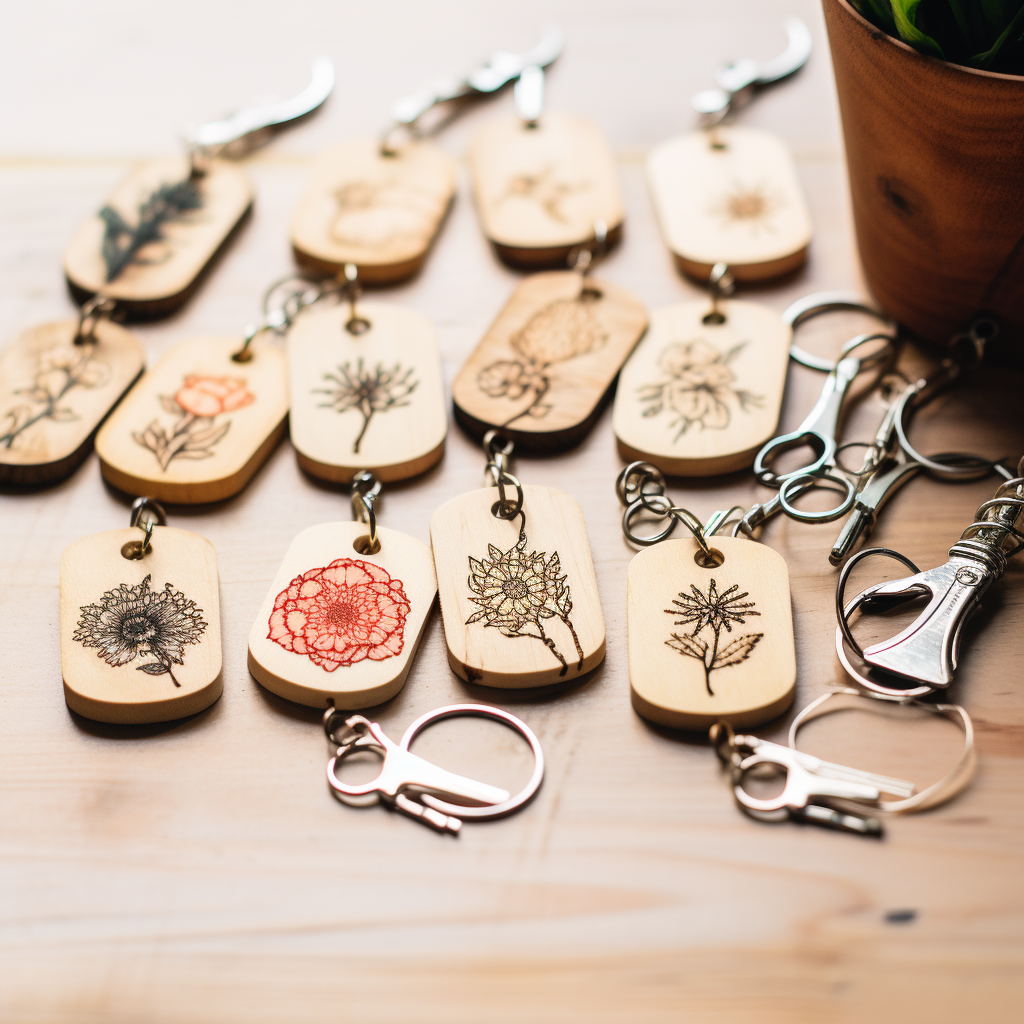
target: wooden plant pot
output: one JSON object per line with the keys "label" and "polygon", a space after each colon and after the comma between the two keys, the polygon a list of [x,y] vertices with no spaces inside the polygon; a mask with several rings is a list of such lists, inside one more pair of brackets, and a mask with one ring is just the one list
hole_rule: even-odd
{"label": "wooden plant pot", "polygon": [[1024,77],[977,71],[925,56],[881,31],[853,10],[847,0],[822,0],[831,50],[844,133],[856,235],[867,284],[881,306],[916,335],[941,345],[982,311],[995,315],[1002,323],[997,349],[1020,362],[1024,353]]}

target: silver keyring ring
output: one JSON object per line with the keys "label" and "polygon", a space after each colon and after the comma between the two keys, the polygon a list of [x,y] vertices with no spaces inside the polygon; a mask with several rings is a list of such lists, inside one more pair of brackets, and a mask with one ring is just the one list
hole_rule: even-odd
{"label": "silver keyring ring", "polygon": [[[780,505],[788,516],[796,521],[813,524],[831,522],[845,515],[852,507],[857,495],[857,484],[844,476],[840,481],[831,476],[819,476],[808,473],[801,473],[784,479],[779,490]],[[800,487],[792,497],[797,498],[809,488],[801,486],[807,481],[815,485],[821,479],[837,485],[841,483],[846,487],[845,497],[839,505],[827,510],[817,511],[804,511],[793,505],[788,492],[791,488]]]}
{"label": "silver keyring ring", "polygon": [[[821,291],[807,296],[791,304],[783,313],[781,319],[795,332],[800,325],[815,316],[834,311],[849,310],[862,312],[881,320],[894,335],[897,326],[877,309],[869,305],[856,294],[837,291]],[[793,342],[790,346],[790,357],[808,368],[828,373],[835,369],[836,362],[812,355]],[[866,369],[875,364],[870,357],[862,363]]]}
{"label": "silver keyring ring", "polygon": [[[846,649],[846,641],[841,628],[836,626],[836,648],[838,657],[844,669],[850,677],[866,690],[883,696],[910,699],[923,697],[935,692],[935,688],[924,684],[917,687],[906,689],[887,687],[870,679],[854,668]],[[850,615],[856,609],[852,602],[846,610]]]}
{"label": "silver keyring ring", "polygon": [[448,717],[473,716],[495,719],[518,733],[526,740],[535,758],[534,770],[529,780],[519,794],[498,804],[478,807],[449,803],[427,793],[420,794],[419,799],[423,804],[441,812],[461,819],[492,820],[506,816],[518,810],[530,801],[540,788],[544,773],[544,756],[538,739],[531,729],[521,720],[507,712],[491,706],[478,704],[456,704],[439,708],[425,714],[416,720],[408,727],[399,744],[400,749],[409,751],[412,742],[424,728]]}

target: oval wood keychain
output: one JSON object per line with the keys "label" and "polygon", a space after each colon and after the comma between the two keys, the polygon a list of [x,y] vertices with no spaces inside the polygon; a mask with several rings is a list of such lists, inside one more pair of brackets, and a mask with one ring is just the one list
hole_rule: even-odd
{"label": "oval wood keychain", "polygon": [[614,402],[613,422],[620,455],[629,461],[644,460],[673,476],[706,476],[736,471],[751,466],[760,447],[773,436],[779,420],[793,331],[774,310],[756,303],[722,299],[733,287],[725,265],[717,265],[710,281],[711,301],[688,302],[652,312],[650,328],[621,371]]}
{"label": "oval wood keychain", "polygon": [[[745,729],[775,718],[789,707],[794,698],[796,671],[788,566],[780,554],[754,540],[715,536],[728,514],[717,513],[706,526],[665,497],[663,478],[654,466],[635,462],[621,473],[616,488],[624,505],[623,530],[630,543],[646,547],[631,560],[627,573],[627,617],[629,672],[632,704],[637,713],[652,722],[680,729],[706,729],[720,720]],[[647,512],[669,520],[657,534],[645,536],[636,533],[637,520]],[[679,521],[691,531],[691,539],[667,540]]]}
{"label": "oval wood keychain", "polygon": [[284,354],[260,336],[269,331],[279,331],[286,323],[277,312],[259,326],[249,328],[242,344],[236,338],[200,337],[176,344],[140,379],[100,430],[95,442],[103,476],[115,487],[134,495],[148,494],[162,501],[189,505],[222,500],[240,492],[267,458],[284,433],[288,411],[287,370]]}
{"label": "oval wood keychain", "polygon": [[352,483],[352,501],[356,521],[327,523],[304,530],[292,542],[249,634],[249,671],[263,686],[284,698],[307,706],[355,709],[377,705],[394,696],[403,687],[437,592],[432,555],[427,545],[403,533],[376,525],[375,504],[382,486],[372,473],[362,472]]}
{"label": "oval wood keychain", "polygon": [[200,276],[252,204],[252,187],[245,173],[229,161],[215,158],[220,154],[247,152],[266,139],[269,129],[279,127],[311,112],[324,102],[334,85],[333,64],[323,57],[314,64],[312,80],[305,90],[288,100],[238,112],[225,119],[202,125],[190,136],[188,155],[145,163],[122,182],[99,211],[82,224],[65,251],[64,266],[71,289],[81,300],[97,293],[118,300],[125,310],[149,316],[168,314],[188,300]]}
{"label": "oval wood keychain", "polygon": [[384,483],[419,475],[439,461],[443,454],[447,429],[447,414],[436,330],[424,315],[397,306],[378,302],[356,302],[358,291],[355,265],[346,266],[348,304],[319,306],[302,313],[289,330],[287,344],[291,398],[290,436],[302,469],[323,480],[347,483],[362,470],[370,470]]}
{"label": "oval wood keychain", "polygon": [[98,427],[144,369],[144,353],[139,340],[131,333],[108,319],[113,301],[96,299],[86,302],[79,319],[42,324],[25,331],[0,356],[0,484],[41,487],[67,478],[88,456]]}
{"label": "oval wood keychain", "polygon": [[150,498],[139,498],[132,506],[131,527],[83,537],[66,548],[60,562],[61,658],[66,703],[73,711],[99,722],[135,724],[169,721],[198,713],[218,699],[222,691],[219,585],[215,549],[208,540],[192,532],[167,527],[163,509]]}
{"label": "oval wood keychain", "polygon": [[543,70],[537,66],[525,68],[514,88],[518,117],[497,119],[473,138],[469,155],[473,190],[483,230],[501,257],[512,264],[527,266],[563,266],[570,249],[593,240],[595,223],[605,224],[608,245],[614,244],[622,234],[623,206],[613,157],[601,129],[587,119],[558,111],[543,111]]}
{"label": "oval wood keychain", "polygon": [[506,689],[548,685],[580,677],[604,660],[605,630],[583,511],[573,497],[553,488],[521,484],[507,469],[513,444],[491,433],[484,440],[492,486],[470,492],[443,504],[432,517],[430,532],[449,661],[455,674],[467,681]]}
{"label": "oval wood keychain", "polygon": [[811,221],[791,156],[783,142],[771,133],[721,123],[733,111],[747,102],[756,90],[798,71],[811,52],[811,36],[805,24],[794,16],[783,22],[790,42],[785,53],[764,64],[744,59],[722,69],[716,76],[720,87],[694,95],[693,106],[705,117],[705,129],[668,140],[651,151],[647,165],[649,184],[663,236],[681,271],[700,280],[707,279],[715,263],[726,262],[738,281],[766,280],[793,271],[804,262],[811,235]]}
{"label": "oval wood keychain", "polygon": [[569,255],[576,270],[532,274],[519,285],[455,379],[452,390],[456,419],[470,433],[481,435],[492,428],[525,447],[553,450],[563,449],[579,442],[594,425],[621,367],[648,325],[643,303],[622,287],[584,276],[593,258],[590,249],[580,248]]}

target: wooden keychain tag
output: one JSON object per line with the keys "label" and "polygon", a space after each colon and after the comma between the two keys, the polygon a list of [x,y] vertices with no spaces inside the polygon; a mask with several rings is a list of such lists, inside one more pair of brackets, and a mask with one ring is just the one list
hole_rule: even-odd
{"label": "wooden keychain tag", "polygon": [[531,275],[519,285],[455,379],[452,390],[456,417],[464,428],[477,435],[499,428],[504,436],[533,449],[561,450],[580,442],[596,421],[620,368],[648,325],[643,304],[627,290],[607,282],[594,280],[572,271],[556,271]]}
{"label": "wooden keychain tag", "polygon": [[133,495],[149,494],[162,501],[184,504],[218,501],[238,493],[254,475],[283,435],[288,411],[287,370],[284,354],[267,343],[243,344],[236,338],[207,337],[176,344],[143,376],[103,426],[95,439],[103,476],[114,486]]}
{"label": "wooden keychain tag", "polygon": [[454,672],[465,681],[503,688],[521,688],[548,685],[580,677],[604,660],[605,627],[583,512],[577,500],[557,489],[531,485],[522,486],[492,459],[498,485],[466,493],[442,505],[432,516],[430,532],[449,661]]}
{"label": "wooden keychain tag", "polygon": [[133,504],[132,527],[80,538],[64,551],[60,565],[61,626],[61,658],[66,702],[73,711],[98,722],[137,724],[170,721],[200,712],[217,700],[222,693],[219,585],[215,549],[208,540],[192,532],[166,527],[163,509],[147,498]]}
{"label": "wooden keychain tag", "polygon": [[41,486],[59,481],[70,475],[88,456],[98,427],[144,369],[144,351],[135,335],[97,314],[95,304],[77,321],[71,320],[39,325],[24,332],[0,356],[0,485]]}
{"label": "wooden keychain tag", "polygon": [[627,460],[644,460],[673,476],[708,476],[736,471],[751,466],[760,447],[774,435],[780,413],[793,330],[769,307],[745,301],[721,300],[715,292],[711,301],[693,301],[653,311],[649,329],[621,371],[614,402],[613,423],[620,455]]}
{"label": "wooden keychain tag", "polygon": [[443,455],[447,428],[447,414],[436,331],[426,316],[386,303],[360,302],[357,309],[354,299],[350,305],[311,309],[299,316],[288,333],[287,345],[291,399],[290,436],[302,469],[323,480],[347,483],[361,470],[370,470],[383,483],[417,476],[438,462]]}
{"label": "wooden keychain tag", "polygon": [[[376,526],[375,520],[368,525],[364,521],[328,523],[306,529],[293,540],[249,634],[249,671],[262,685],[283,698],[312,707],[363,708],[380,704],[397,694],[405,682],[437,591],[432,555],[425,544],[401,532]],[[364,496],[371,502],[381,488],[371,474],[362,473],[355,484],[370,481]]]}
{"label": "wooden keychain tag", "polygon": [[775,551],[752,540],[714,536],[707,539],[713,558],[708,559],[695,539],[666,540],[641,551],[632,559],[627,571],[627,620],[629,673],[632,703],[638,714],[655,723],[681,729],[705,730],[718,721],[727,721],[735,727],[753,727],[778,716],[793,702],[796,672],[788,570],[785,560]]}

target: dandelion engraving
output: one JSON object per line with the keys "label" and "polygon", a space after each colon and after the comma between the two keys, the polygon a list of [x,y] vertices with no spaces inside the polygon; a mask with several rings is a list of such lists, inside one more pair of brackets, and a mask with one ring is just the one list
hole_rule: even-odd
{"label": "dandelion engraving", "polygon": [[[743,602],[749,592],[736,593],[739,589],[738,585],[733,585],[719,595],[716,580],[712,577],[706,595],[695,585],[691,583],[690,594],[680,592],[677,599],[673,599],[674,609],[664,609],[668,614],[680,616],[674,624],[678,626],[694,625],[690,633],[673,633],[665,643],[683,655],[700,660],[704,668],[706,688],[709,695],[714,695],[710,682],[710,672],[736,665],[746,660],[765,634],[761,633],[744,634],[720,649],[722,632],[731,633],[733,624],[744,625],[747,617],[761,615],[755,608],[755,602]],[[710,642],[697,635],[708,629],[712,638]]]}
{"label": "dandelion engraving", "polygon": [[207,627],[202,610],[169,582],[161,590],[150,590],[151,573],[138,586],[123,584],[103,594],[99,603],[80,607],[81,617],[72,638],[87,648],[99,648],[97,656],[113,667],[128,665],[137,658],[151,657],[155,660],[136,666],[136,670],[152,676],[168,674],[175,687],[182,685],[174,676],[172,665],[184,665],[184,648],[199,641]]}
{"label": "dandelion engraving", "polygon": [[786,205],[783,199],[773,192],[763,183],[749,185],[738,182],[733,182],[730,189],[716,200],[710,207],[709,212],[720,219],[723,227],[727,229],[737,225],[746,227],[752,237],[757,237],[762,230],[774,234],[775,227],[772,221],[772,215]]}

